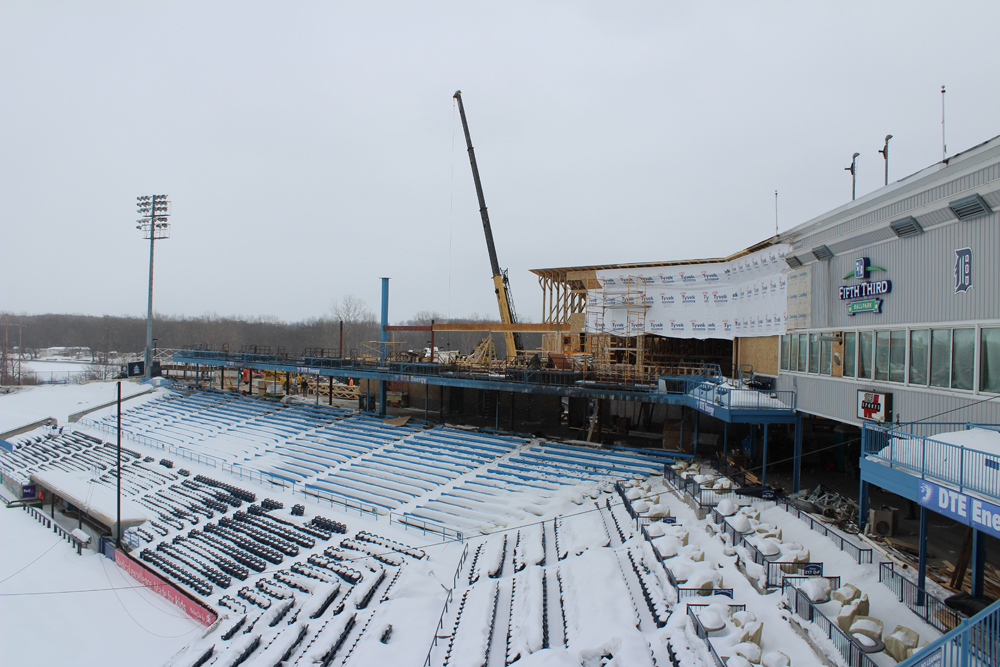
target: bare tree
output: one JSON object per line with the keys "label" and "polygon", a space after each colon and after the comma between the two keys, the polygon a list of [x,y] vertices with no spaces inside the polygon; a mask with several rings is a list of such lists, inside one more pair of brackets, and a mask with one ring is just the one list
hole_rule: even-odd
{"label": "bare tree", "polygon": [[340,301],[334,300],[330,308],[332,319],[343,322],[344,328],[344,338],[342,356],[354,355],[354,351],[361,353],[362,344],[366,342],[380,339],[379,323],[374,313],[364,300],[352,294],[342,296]]}

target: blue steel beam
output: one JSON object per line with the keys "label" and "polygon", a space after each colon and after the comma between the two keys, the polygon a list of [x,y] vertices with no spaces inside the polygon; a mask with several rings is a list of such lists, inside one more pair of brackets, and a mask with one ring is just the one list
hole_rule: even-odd
{"label": "blue steel beam", "polygon": [[629,389],[587,384],[546,384],[493,379],[474,375],[462,376],[441,373],[438,364],[398,363],[372,364],[349,359],[309,358],[285,358],[266,355],[237,354],[188,350],[180,350],[173,353],[173,362],[179,363],[296,373],[328,377],[365,379],[374,381],[457,387],[565,397],[574,397],[684,405],[728,423],[795,423],[795,409],[731,408],[715,405],[687,394],[659,392],[654,389]]}

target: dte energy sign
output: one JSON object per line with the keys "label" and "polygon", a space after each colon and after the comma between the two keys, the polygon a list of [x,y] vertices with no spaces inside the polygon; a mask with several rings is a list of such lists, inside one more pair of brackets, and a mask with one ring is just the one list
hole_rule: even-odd
{"label": "dte energy sign", "polygon": [[1000,539],[1000,506],[995,505],[922,479],[919,483],[919,504],[966,525]]}
{"label": "dte energy sign", "polygon": [[892,282],[888,280],[869,280],[871,271],[886,272],[883,268],[870,266],[870,258],[864,257],[855,260],[855,269],[844,277],[844,281],[853,278],[865,281],[859,284],[842,286],[839,289],[839,297],[841,301],[848,301],[848,315],[852,316],[863,312],[881,313],[882,301],[879,297],[892,292]]}

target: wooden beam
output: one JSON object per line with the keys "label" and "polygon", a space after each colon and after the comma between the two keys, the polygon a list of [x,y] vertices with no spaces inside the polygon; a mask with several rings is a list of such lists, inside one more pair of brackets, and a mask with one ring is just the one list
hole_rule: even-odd
{"label": "wooden beam", "polygon": [[557,323],[533,323],[505,324],[499,323],[474,323],[434,324],[434,331],[478,331],[531,333],[536,332],[551,332],[570,331],[570,324],[565,322]]}

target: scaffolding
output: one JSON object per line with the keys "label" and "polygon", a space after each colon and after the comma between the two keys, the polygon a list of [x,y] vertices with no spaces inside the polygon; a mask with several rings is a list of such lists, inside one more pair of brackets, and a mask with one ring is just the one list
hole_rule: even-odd
{"label": "scaffolding", "polygon": [[639,276],[629,276],[624,280],[626,291],[609,291],[606,284],[589,291],[587,298],[587,352],[590,358],[592,369],[598,381],[617,383],[641,383],[649,379],[645,364],[645,327],[646,313],[649,307],[645,281]]}

